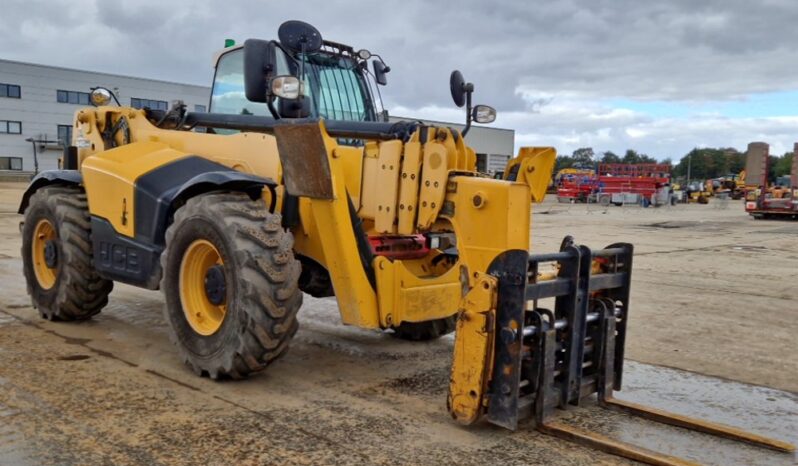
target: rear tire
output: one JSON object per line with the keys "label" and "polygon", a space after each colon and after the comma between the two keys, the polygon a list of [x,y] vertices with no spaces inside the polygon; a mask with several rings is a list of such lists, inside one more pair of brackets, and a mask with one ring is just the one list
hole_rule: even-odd
{"label": "rear tire", "polygon": [[297,256],[302,266],[302,271],[299,280],[299,286],[302,291],[316,298],[330,297],[335,295],[331,279],[327,270],[322,266],[313,260],[302,256]]}
{"label": "rear tire", "polygon": [[[302,303],[302,294],[297,284],[301,268],[292,251],[294,237],[281,226],[281,215],[269,212],[262,200],[253,201],[248,195],[237,193],[211,193],[192,198],[175,213],[174,221],[166,232],[166,247],[160,259],[164,272],[161,285],[166,300],[165,315],[170,325],[172,337],[186,363],[199,375],[207,375],[215,379],[221,377],[241,378],[259,371],[284,354],[298,327],[296,315]],[[197,246],[218,255],[209,264],[202,257],[194,259]],[[214,279],[216,286],[208,287],[212,268],[217,268]]]}
{"label": "rear tire", "polygon": [[449,317],[425,322],[403,322],[398,326],[393,328],[393,336],[400,339],[412,341],[426,341],[438,338],[454,331],[456,327],[457,316],[454,315]]}
{"label": "rear tire", "polygon": [[82,188],[69,186],[48,186],[35,191],[26,209],[22,231],[22,246],[23,270],[32,304],[43,318],[50,320],[73,321],[86,320],[99,313],[108,302],[108,296],[113,288],[113,282],[102,278],[94,268],[90,217],[86,195]]}

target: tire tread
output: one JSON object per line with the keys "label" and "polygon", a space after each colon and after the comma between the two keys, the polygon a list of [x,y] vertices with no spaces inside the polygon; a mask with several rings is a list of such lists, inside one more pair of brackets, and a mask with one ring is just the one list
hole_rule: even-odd
{"label": "tire tread", "polygon": [[[102,278],[94,267],[90,217],[87,198],[82,188],[77,186],[56,186],[45,186],[32,195],[25,214],[27,223],[29,214],[36,208],[44,207],[54,213],[60,244],[59,265],[61,269],[55,286],[57,294],[52,305],[46,305],[36,296],[41,292],[35,284],[35,275],[32,270],[32,264],[24,263],[27,280],[27,291],[31,296],[33,305],[43,317],[49,320],[76,321],[89,319],[100,312],[108,304],[108,296],[113,288],[113,281]],[[22,256],[26,257],[27,241],[23,241]]]}
{"label": "tire tread", "polygon": [[[224,348],[220,355],[210,360],[197,358],[179,344],[175,332],[170,332],[185,361],[199,374],[208,374],[211,378],[226,377],[237,379],[262,370],[285,353],[298,327],[296,316],[302,302],[302,294],[298,287],[300,264],[293,256],[293,238],[291,233],[282,228],[280,214],[270,213],[263,202],[238,193],[209,193],[192,198],[175,212],[174,221],[166,231],[166,249],[161,256],[162,270],[167,270],[168,249],[181,225],[192,217],[204,213],[220,220],[234,247],[234,261],[237,265],[240,284],[242,309],[246,314],[245,324],[236,329],[237,343],[234,348]],[[165,273],[160,286],[164,293],[168,292]]]}

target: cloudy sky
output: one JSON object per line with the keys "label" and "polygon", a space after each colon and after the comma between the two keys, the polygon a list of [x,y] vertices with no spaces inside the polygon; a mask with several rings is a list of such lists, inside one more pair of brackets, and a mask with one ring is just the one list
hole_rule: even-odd
{"label": "cloudy sky", "polygon": [[516,145],[554,145],[563,154],[585,146],[618,152],[631,148],[662,158],[678,159],[693,147],[730,146],[742,149],[753,139],[771,143],[771,154],[787,151],[798,138],[798,12],[795,0],[640,1],[636,0],[484,1],[443,2],[415,0],[398,2],[352,1],[268,1],[138,0],[131,2],[80,0],[4,0],[0,22],[0,54],[2,58],[208,85],[212,77],[210,58],[226,39],[275,38],[279,24],[288,19],[300,19],[315,24],[325,38],[380,53],[392,69],[382,95],[391,114],[454,121],[463,120],[462,111],[453,107],[448,90],[448,74],[457,67],[476,86],[475,101],[494,105],[500,111],[496,126],[516,129]]}

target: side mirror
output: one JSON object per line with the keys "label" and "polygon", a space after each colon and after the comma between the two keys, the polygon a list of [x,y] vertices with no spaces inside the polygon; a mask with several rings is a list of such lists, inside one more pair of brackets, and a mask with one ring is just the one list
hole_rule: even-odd
{"label": "side mirror", "polygon": [[270,41],[255,39],[247,39],[244,44],[244,73],[245,95],[248,100],[254,102],[267,102],[268,90],[271,75],[275,72],[276,64],[275,44]]}
{"label": "side mirror", "polygon": [[457,107],[461,107],[466,106],[466,124],[461,134],[464,138],[469,132],[476,108],[472,109],[472,94],[474,90],[474,85],[465,81],[462,73],[458,70],[454,70],[450,76],[450,90],[453,101]]}
{"label": "side mirror", "polygon": [[108,105],[111,100],[111,92],[107,89],[100,87],[92,89],[90,96],[90,102],[96,107]]}
{"label": "side mirror", "polygon": [[314,53],[321,49],[323,45],[323,40],[319,31],[311,25],[302,21],[290,20],[281,24],[278,30],[278,37],[282,45],[295,52],[308,53]]}
{"label": "side mirror", "polygon": [[380,85],[387,85],[387,78],[386,74],[390,71],[390,67],[386,66],[381,60],[374,60],[373,63],[374,73],[376,81]]}
{"label": "side mirror", "polygon": [[101,106],[109,105],[112,99],[117,105],[121,107],[121,105],[116,95],[110,90],[104,87],[99,86],[91,88],[90,99],[89,99],[91,104],[98,107]]}
{"label": "side mirror", "polygon": [[[462,74],[459,70],[454,70],[450,76],[450,90],[453,101],[457,107],[463,107],[466,102],[466,96],[468,89]],[[471,87],[473,91],[473,84]]]}

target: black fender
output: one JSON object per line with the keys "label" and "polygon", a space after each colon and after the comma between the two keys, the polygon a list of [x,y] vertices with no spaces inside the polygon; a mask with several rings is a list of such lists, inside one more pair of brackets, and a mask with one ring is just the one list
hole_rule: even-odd
{"label": "black fender", "polygon": [[217,190],[226,190],[244,192],[254,199],[259,198],[264,188],[268,188],[272,194],[271,199],[270,212],[274,210],[276,202],[275,189],[277,185],[273,180],[255,175],[236,171],[217,171],[203,173],[192,178],[183,184],[177,191],[174,198],[175,201],[183,201],[187,199],[206,192]]}
{"label": "black fender", "polygon": [[22,197],[18,212],[19,214],[23,214],[29,203],[30,197],[39,189],[45,186],[54,185],[81,186],[82,182],[82,174],[77,170],[50,170],[41,172],[34,177],[27,188]]}
{"label": "black fender", "polygon": [[184,203],[190,198],[208,192],[220,190],[242,192],[247,194],[253,199],[260,197],[264,188],[268,188],[272,192],[270,210],[274,211],[276,200],[276,182],[268,178],[229,169],[219,166],[224,169],[199,173],[180,184],[159,192],[137,189],[136,196],[136,209],[135,232],[136,239],[153,245],[163,245],[165,240],[165,233],[175,209]]}

